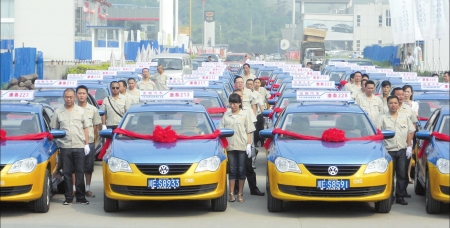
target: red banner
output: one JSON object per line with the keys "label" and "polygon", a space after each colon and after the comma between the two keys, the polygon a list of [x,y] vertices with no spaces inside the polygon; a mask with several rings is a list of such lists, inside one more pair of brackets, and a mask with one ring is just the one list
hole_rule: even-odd
{"label": "red banner", "polygon": [[34,134],[30,134],[15,136],[7,136],[6,137],[7,133],[5,130],[1,129],[0,132],[0,139],[1,141],[6,140],[39,140],[43,139],[47,137],[49,140],[53,140],[53,136],[51,133],[47,132],[38,133]]}

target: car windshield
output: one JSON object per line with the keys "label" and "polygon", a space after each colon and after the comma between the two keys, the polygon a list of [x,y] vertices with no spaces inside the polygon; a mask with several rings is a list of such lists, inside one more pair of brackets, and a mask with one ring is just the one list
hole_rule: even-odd
{"label": "car windshield", "polygon": [[[121,126],[120,127],[126,130],[132,131],[137,133],[142,134],[152,135],[154,130],[155,126],[160,126],[164,128],[168,126],[175,130],[177,134],[190,136],[194,135],[211,134],[212,132],[212,128],[208,120],[207,113],[184,112],[170,111],[163,111],[161,112],[145,112],[129,113],[125,116]],[[119,136],[120,138],[125,136]]]}
{"label": "car windshield", "polygon": [[[278,108],[284,108],[288,106],[290,104],[300,103],[300,101],[299,101],[294,97],[290,97],[288,98],[282,98],[281,102],[279,102],[279,104]],[[278,105],[278,102],[277,103]]]}
{"label": "car windshield", "polygon": [[440,133],[447,134],[450,132],[449,126],[450,122],[450,117],[449,115],[445,115],[445,117],[444,115],[438,132]]}
{"label": "car windshield", "polygon": [[282,129],[300,134],[320,137],[325,130],[332,128],[336,128],[344,131],[347,138],[350,138],[374,135],[375,132],[367,117],[363,114],[353,113],[340,113],[321,112],[317,113],[292,113],[288,114],[282,123],[280,123]]}
{"label": "car windshield", "polygon": [[330,81],[334,81],[336,82],[340,80],[342,76],[347,72],[343,71],[337,71],[333,72],[333,70],[330,74]]}
{"label": "car windshield", "polygon": [[243,62],[244,60],[244,55],[228,55],[225,61],[233,62],[234,61]]}
{"label": "car windshield", "polygon": [[274,71],[272,70],[261,70],[260,72],[259,70],[259,74],[260,78],[262,76],[270,76],[270,74]]}
{"label": "car windshield", "polygon": [[445,100],[441,99],[443,100],[415,100],[419,105],[418,116],[427,118],[430,117],[433,112],[438,108],[439,108],[444,105],[449,105],[449,100]]}
{"label": "car windshield", "polygon": [[347,61],[350,63],[354,63],[360,66],[373,66],[373,63],[371,61],[363,60],[351,60]]}
{"label": "car windshield", "polygon": [[[64,104],[64,100],[62,96],[36,96],[36,93],[33,102],[38,103],[42,103],[47,104],[54,108],[55,109],[63,106]],[[76,104],[76,101],[75,102]]]}
{"label": "car windshield", "polygon": [[108,96],[108,90],[104,88],[89,88],[89,92],[93,97],[94,95],[95,100],[102,100],[106,97]]}
{"label": "car windshield", "polygon": [[6,131],[7,136],[15,136],[28,134],[32,134],[41,133],[41,128],[39,124],[39,116],[35,113],[29,113],[13,112],[1,111],[1,129]]}
{"label": "car windshield", "polygon": [[158,65],[162,65],[164,70],[182,70],[182,60],[178,58],[156,58],[152,59],[152,62],[158,62]]}
{"label": "car windshield", "polygon": [[199,57],[203,57],[208,58],[210,55],[214,61],[218,61],[218,59],[216,55],[206,54],[200,54]]}
{"label": "car windshield", "polygon": [[194,97],[193,103],[196,103],[201,104],[206,108],[220,108],[221,106],[218,97],[208,97],[204,96],[206,97]]}

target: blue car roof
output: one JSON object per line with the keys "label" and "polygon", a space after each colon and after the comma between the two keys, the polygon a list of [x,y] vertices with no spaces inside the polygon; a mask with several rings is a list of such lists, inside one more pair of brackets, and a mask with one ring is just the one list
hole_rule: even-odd
{"label": "blue car roof", "polygon": [[364,111],[357,105],[352,104],[336,103],[326,103],[322,104],[318,103],[305,103],[299,105],[297,104],[292,106],[288,106],[285,113],[310,112],[331,112],[335,113],[338,112],[355,113],[359,113],[364,114]]}
{"label": "blue car roof", "polygon": [[446,105],[445,105],[441,107],[441,111],[442,115],[449,115],[450,113],[450,106]]}
{"label": "blue car roof", "polygon": [[207,113],[203,105],[199,104],[184,102],[168,102],[166,103],[159,102],[155,103],[150,103],[144,104],[140,103],[136,104],[133,104],[127,112],[131,113],[142,112],[154,112],[154,111],[158,112],[165,111],[179,111],[196,112],[200,112]]}
{"label": "blue car roof", "polygon": [[63,96],[63,93],[65,89],[44,89],[40,90],[36,90],[34,94],[35,97],[46,96]]}
{"label": "blue car roof", "polygon": [[34,112],[38,113],[42,109],[43,105],[38,103],[34,103],[16,102],[10,102],[2,101],[1,104],[1,111],[5,111],[12,112],[10,111],[19,112]]}
{"label": "blue car roof", "polygon": [[426,92],[422,93],[414,94],[413,98],[415,99],[413,100],[424,100],[435,99],[440,100],[449,99],[450,95],[449,96],[448,92]]}

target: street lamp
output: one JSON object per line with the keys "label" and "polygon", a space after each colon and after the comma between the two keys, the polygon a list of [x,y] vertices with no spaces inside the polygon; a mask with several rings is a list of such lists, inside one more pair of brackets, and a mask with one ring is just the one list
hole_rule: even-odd
{"label": "street lamp", "polygon": [[220,39],[219,37],[220,41],[220,49],[221,47],[221,25],[219,22],[219,31]]}

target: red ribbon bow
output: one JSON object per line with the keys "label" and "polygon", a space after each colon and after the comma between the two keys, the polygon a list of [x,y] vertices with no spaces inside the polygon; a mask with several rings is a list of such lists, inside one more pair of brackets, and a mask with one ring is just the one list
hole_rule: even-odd
{"label": "red ribbon bow", "polygon": [[277,93],[271,94],[272,95],[268,98],[270,99],[274,99],[275,97],[279,97],[281,94],[279,92],[275,92]]}
{"label": "red ribbon bow", "polygon": [[273,84],[271,88],[279,88],[281,86],[278,84]]}
{"label": "red ribbon bow", "polygon": [[0,139],[1,141],[8,140],[39,140],[43,139],[47,137],[49,140],[53,140],[53,136],[51,133],[47,132],[38,133],[34,134],[30,134],[15,136],[7,136],[6,137],[7,133],[4,129],[1,129],[0,132]]}
{"label": "red ribbon bow", "polygon": [[[450,141],[450,137],[449,135],[437,132],[433,132],[432,131],[431,136],[433,136],[437,139],[445,141]],[[420,150],[417,156],[419,158],[423,157],[424,151],[429,142],[429,140],[424,140],[424,141]]]}
{"label": "red ribbon bow", "polygon": [[268,117],[271,118],[272,118],[275,113],[279,113],[283,111],[283,108],[276,108],[270,113],[269,113]]}
{"label": "red ribbon bow", "polygon": [[206,109],[209,114],[218,114],[225,113],[227,109],[225,108],[208,108]]}
{"label": "red ribbon bow", "polygon": [[[185,140],[206,139],[215,139],[220,137],[220,130],[216,129],[212,134],[201,135],[189,136],[181,135],[177,135],[175,131],[171,129],[171,125],[165,128],[160,127],[162,126],[157,125],[154,130],[152,135],[141,134],[131,131],[120,128],[116,128],[113,133],[121,134],[129,137],[147,140],[150,140],[161,143],[171,143],[175,142],[179,139],[180,140]],[[111,138],[108,138],[102,148],[98,157],[100,159],[102,159],[110,145],[112,140]],[[228,147],[228,142],[226,138],[219,138],[223,148]]]}
{"label": "red ribbon bow", "polygon": [[[304,135],[289,131],[283,130],[279,128],[275,128],[272,132],[273,135],[277,134],[281,134],[303,140],[319,140],[327,142],[342,142],[354,140],[383,140],[384,138],[380,130],[378,129],[377,128],[377,133],[376,135],[360,137],[356,138],[346,138],[345,135],[345,131],[335,128],[331,128],[326,130],[322,133],[322,137],[311,136],[309,135]],[[264,144],[264,148],[267,150],[273,140],[273,138],[269,138]]]}

